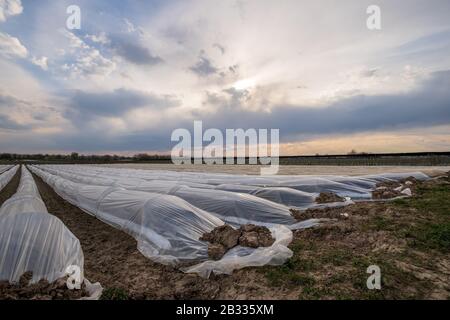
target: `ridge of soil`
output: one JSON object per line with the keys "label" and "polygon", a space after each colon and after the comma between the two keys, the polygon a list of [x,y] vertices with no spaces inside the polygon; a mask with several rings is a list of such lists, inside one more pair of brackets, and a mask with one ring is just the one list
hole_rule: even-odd
{"label": "ridge of soil", "polygon": [[36,283],[29,283],[32,277],[32,272],[24,272],[17,283],[10,283],[7,281],[0,281],[0,300],[17,300],[21,299],[34,300],[54,300],[77,299],[84,297],[88,297],[89,293],[85,289],[84,283],[79,290],[69,290],[66,284],[67,277],[60,278],[50,284],[46,279],[42,279]]}

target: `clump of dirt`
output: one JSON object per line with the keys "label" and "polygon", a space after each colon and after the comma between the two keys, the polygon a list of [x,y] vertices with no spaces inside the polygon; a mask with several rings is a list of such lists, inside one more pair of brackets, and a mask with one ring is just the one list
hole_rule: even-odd
{"label": "clump of dirt", "polygon": [[293,217],[297,220],[301,221],[309,219],[324,219],[322,218],[331,219],[341,219],[348,218],[348,213],[341,210],[336,210],[336,208],[330,207],[326,207],[322,208],[312,208],[304,210],[292,209],[291,207],[290,211]]}
{"label": "clump of dirt", "polygon": [[222,245],[227,250],[228,250],[234,247],[238,244],[239,238],[241,234],[240,230],[237,230],[226,224],[215,228],[211,232],[203,234],[200,240]]}
{"label": "clump of dirt", "polygon": [[19,300],[23,299],[30,300],[47,300],[78,299],[89,296],[83,283],[80,290],[76,289],[72,290],[66,286],[67,277],[60,278],[50,284],[46,279],[42,279],[36,283],[29,284],[33,276],[32,272],[25,272],[20,278],[17,283],[10,283],[7,281],[0,281],[0,300]]}
{"label": "clump of dirt", "polygon": [[438,178],[438,180],[448,182],[446,183],[450,182],[450,171],[443,174],[443,175]]}
{"label": "clump of dirt", "polygon": [[330,192],[321,192],[317,198],[315,199],[316,203],[322,204],[324,203],[343,202],[345,201],[345,198],[341,197],[334,193]]}
{"label": "clump of dirt", "polygon": [[235,229],[230,226],[225,224],[214,229],[210,232],[203,234],[200,240],[209,242],[208,251],[209,257],[215,260],[221,259],[226,252],[237,245],[254,248],[271,246],[276,241],[272,237],[270,230],[266,227],[250,224],[242,225],[239,229]]}
{"label": "clump of dirt", "polygon": [[386,187],[379,187],[373,191],[372,192],[372,198],[378,200],[385,199],[389,199],[404,195],[400,192],[400,191],[392,189],[390,189]]}
{"label": "clump of dirt", "polygon": [[411,176],[410,177],[397,181],[388,181],[379,183],[376,185],[376,189],[372,192],[372,198],[378,200],[387,199],[391,199],[396,197],[408,195],[409,196],[416,192],[417,187],[421,182],[415,178]]}
{"label": "clump of dirt", "polygon": [[253,225],[254,224],[247,224],[240,227],[241,235],[239,239],[239,244],[242,246],[255,248],[260,247],[267,247],[272,245],[275,241],[272,237],[270,230],[266,227]]}
{"label": "clump of dirt", "polygon": [[208,255],[211,259],[215,260],[219,260],[224,256],[228,249],[223,245],[218,243],[210,243],[208,246]]}

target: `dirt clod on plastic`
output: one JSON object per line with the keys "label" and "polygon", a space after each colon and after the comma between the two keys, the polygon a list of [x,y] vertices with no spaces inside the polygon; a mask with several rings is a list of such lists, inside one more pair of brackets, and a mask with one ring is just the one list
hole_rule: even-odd
{"label": "dirt clod on plastic", "polygon": [[396,197],[408,195],[412,195],[416,191],[417,187],[421,182],[415,178],[411,176],[410,177],[397,181],[388,181],[379,183],[376,185],[376,189],[372,191],[372,198],[376,200],[392,199]]}
{"label": "dirt clod on plastic", "polygon": [[276,241],[272,237],[270,230],[266,227],[253,225],[254,224],[246,224],[237,229],[235,229],[228,225],[222,225],[212,230],[211,232],[203,234],[200,240],[209,242],[208,249],[208,254],[211,259],[216,260],[220,260],[227,251],[238,245],[254,248],[271,246]]}
{"label": "dirt clod on plastic", "polygon": [[252,224],[248,224],[241,227],[241,235],[239,239],[239,244],[242,246],[255,248],[260,247],[267,247],[272,245],[274,241],[271,234],[270,230],[266,227],[253,225]]}
{"label": "dirt clod on plastic", "polygon": [[67,287],[66,282],[67,278],[65,277],[58,279],[51,283],[44,279],[39,280],[37,283],[29,283],[33,276],[32,272],[25,272],[20,278],[17,283],[10,283],[7,281],[0,281],[0,300],[19,300],[23,299],[30,300],[46,300],[79,299],[83,297],[88,297],[89,295],[85,288],[83,283],[80,290],[74,289],[72,290]]}
{"label": "dirt clod on plastic", "polygon": [[223,245],[226,250],[230,249],[237,245],[240,235],[240,231],[235,229],[228,225],[224,224],[224,225],[217,227],[210,232],[203,235],[200,240]]}
{"label": "dirt clod on plastic", "polygon": [[227,250],[227,248],[221,244],[217,243],[212,243],[208,245],[208,255],[211,259],[216,260],[220,260],[226,252]]}
{"label": "dirt clod on plastic", "polygon": [[316,203],[322,204],[323,203],[343,202],[345,201],[345,198],[341,197],[334,193],[330,192],[321,192],[317,198],[315,199]]}

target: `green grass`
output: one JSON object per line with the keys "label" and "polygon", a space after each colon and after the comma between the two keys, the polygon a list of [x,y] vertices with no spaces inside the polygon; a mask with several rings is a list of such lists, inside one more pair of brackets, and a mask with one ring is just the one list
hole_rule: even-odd
{"label": "green grass", "polygon": [[124,289],[112,287],[113,288],[108,288],[104,289],[102,293],[101,300],[128,300],[129,297],[127,293]]}
{"label": "green grass", "polygon": [[397,230],[399,235],[412,239],[409,243],[413,246],[427,249],[435,249],[447,253],[450,249],[450,189],[449,185],[437,185],[426,188],[422,187],[418,189],[418,195],[413,198],[400,199],[393,202],[393,205],[402,208],[414,208],[421,212],[426,214],[426,219],[421,219],[414,225],[404,227]]}
{"label": "green grass", "polygon": [[[398,214],[392,215],[383,211],[378,215],[368,217],[358,227],[360,232],[369,233],[384,231],[392,238],[405,239],[407,244],[399,254],[380,251],[375,252],[362,250],[358,251],[339,243],[326,243],[325,236],[334,230],[327,228],[315,230],[313,239],[294,240],[290,247],[294,253],[293,257],[282,266],[261,268],[261,272],[265,275],[269,285],[298,291],[298,299],[425,299],[433,289],[433,284],[426,279],[418,278],[414,272],[404,267],[410,265],[417,266],[438,272],[434,267],[435,258],[450,251],[450,185],[426,184],[419,187],[415,196],[384,203],[385,207]],[[368,290],[366,282],[369,275],[366,271],[369,265],[378,265],[381,270],[381,290]]]}
{"label": "green grass", "polygon": [[353,254],[351,250],[347,249],[333,248],[334,249],[324,252],[323,254],[320,258],[320,262],[323,264],[331,264],[335,266],[343,266],[347,264],[349,260],[351,260],[353,256]]}
{"label": "green grass", "polygon": [[371,229],[376,231],[387,230],[391,230],[392,228],[392,223],[391,219],[388,219],[382,216],[376,216],[372,218],[370,222],[370,227]]}

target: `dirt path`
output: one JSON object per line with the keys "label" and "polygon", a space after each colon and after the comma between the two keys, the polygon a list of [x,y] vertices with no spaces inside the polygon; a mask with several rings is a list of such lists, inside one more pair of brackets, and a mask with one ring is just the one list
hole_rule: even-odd
{"label": "dirt path", "polygon": [[20,180],[21,172],[21,168],[19,168],[16,173],[14,177],[11,180],[0,192],[0,206],[8,199],[14,194],[16,193]]}

